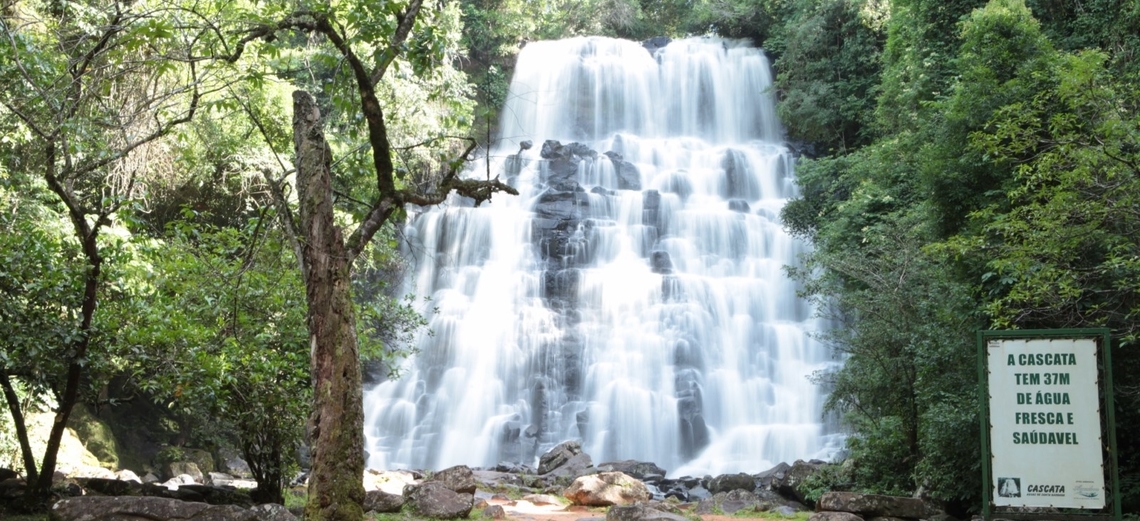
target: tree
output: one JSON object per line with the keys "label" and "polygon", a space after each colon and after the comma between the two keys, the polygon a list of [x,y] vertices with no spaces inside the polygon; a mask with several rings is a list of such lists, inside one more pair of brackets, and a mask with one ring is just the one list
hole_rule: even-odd
{"label": "tree", "polygon": [[[499,191],[518,195],[516,190],[496,179],[465,179],[458,174],[472,145],[437,176],[425,176],[434,182],[403,187],[393,159],[393,149],[377,87],[397,57],[403,56],[413,63],[430,59],[431,44],[420,47],[429,55],[406,54],[406,42],[431,37],[430,27],[419,23],[422,0],[413,0],[401,10],[386,13],[395,30],[377,34],[383,27],[363,26],[363,19],[345,27],[336,21],[336,12],[300,10],[289,14],[276,23],[257,26],[241,39],[243,45],[258,39],[273,39],[278,32],[292,30],[322,36],[343,59],[357,93],[361,118],[365,121],[367,147],[371,150],[374,187],[367,208],[355,229],[347,233],[337,224],[334,212],[334,180],[332,174],[332,149],[323,134],[321,114],[314,97],[303,91],[295,91],[293,130],[299,220],[285,218],[302,262],[302,277],[305,284],[314,403],[308,428],[313,450],[306,520],[360,520],[363,515],[363,420],[360,373],[355,314],[351,296],[352,265],[383,225],[404,211],[405,204],[432,205],[442,203],[453,192],[482,203]],[[356,45],[381,35],[389,43],[372,53],[371,67],[357,54]],[[278,184],[276,191],[279,210],[287,216],[292,213]]]}
{"label": "tree", "polygon": [[[57,398],[56,416],[40,468],[25,457],[30,486],[26,496],[30,505],[44,500],[51,485],[59,443],[89,368],[107,352],[98,339],[97,314],[108,258],[103,232],[114,225],[116,215],[138,196],[147,174],[145,164],[130,163],[129,156],[141,151],[193,117],[212,79],[193,58],[196,49],[213,41],[211,31],[199,30],[201,13],[190,13],[175,6],[154,7],[145,3],[115,3],[59,3],[47,5],[43,12],[12,9],[0,22],[3,33],[0,43],[0,103],[17,118],[30,139],[14,154],[24,160],[20,167],[38,170],[69,221],[77,250],[84,264],[75,313],[64,313],[62,319],[71,322],[71,333],[58,338],[46,355],[62,365],[53,385]],[[9,407],[16,418],[18,405],[9,400]],[[176,25],[186,32],[175,34]]]}
{"label": "tree", "polygon": [[765,45],[779,55],[773,67],[778,70],[777,85],[781,94],[778,106],[780,117],[787,127],[790,139],[813,144],[823,149],[821,153],[845,153],[870,142],[873,111],[879,78],[879,63],[884,37],[879,27],[861,11],[860,4],[849,0],[829,0],[822,2],[795,3],[794,13],[780,29]]}

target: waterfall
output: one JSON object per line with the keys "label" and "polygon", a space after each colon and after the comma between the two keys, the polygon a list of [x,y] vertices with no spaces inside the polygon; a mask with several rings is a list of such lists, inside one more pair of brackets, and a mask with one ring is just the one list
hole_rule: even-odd
{"label": "waterfall", "polygon": [[792,156],[784,145],[772,95],[770,66],[761,51],[733,41],[699,38],[647,44],[593,37],[530,43],[521,52],[501,120],[499,145],[491,151],[490,173],[482,164],[468,176],[498,175],[521,192],[475,208],[460,199],[417,215],[406,229],[406,251],[413,266],[407,290],[431,298],[422,308],[433,334],[420,337],[417,355],[404,361],[402,375],[365,390],[366,442],[369,467],[438,469],[457,464],[485,467],[508,461],[534,465],[538,455],[563,440],[577,439],[596,462],[630,459],[655,462],[677,476],[764,470],[779,462],[825,456],[837,441],[820,417],[825,394],[807,376],[835,362],[810,333],[823,327],[782,270],[809,247],[785,234],[779,221],[780,208],[795,192]]}

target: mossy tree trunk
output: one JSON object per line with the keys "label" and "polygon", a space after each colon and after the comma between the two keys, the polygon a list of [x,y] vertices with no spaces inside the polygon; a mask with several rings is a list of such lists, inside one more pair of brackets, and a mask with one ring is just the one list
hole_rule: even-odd
{"label": "mossy tree trunk", "polygon": [[305,519],[338,520],[360,520],[363,516],[363,419],[361,379],[350,287],[352,259],[345,246],[342,231],[335,225],[332,195],[331,152],[321,129],[320,113],[311,94],[296,90],[294,97],[294,136],[302,245],[308,312],[314,404],[309,426],[313,451],[308,503],[305,509]]}

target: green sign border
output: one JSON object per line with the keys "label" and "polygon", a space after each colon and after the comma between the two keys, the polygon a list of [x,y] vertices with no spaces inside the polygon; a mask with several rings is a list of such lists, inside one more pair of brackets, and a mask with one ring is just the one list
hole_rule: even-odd
{"label": "green sign border", "polygon": [[[1098,341],[1098,364],[1102,383],[1100,392],[1106,427],[1102,424],[1102,433],[1107,430],[1108,445],[1109,479],[1112,496],[1112,520],[1121,521],[1122,517],[1115,424],[1114,401],[1111,356],[1111,331],[1106,328],[1085,328],[1079,329],[1025,330],[978,330],[977,335],[979,394],[981,433],[983,518],[987,521],[993,519],[991,468],[992,451],[989,442],[990,435],[989,394],[987,373],[988,365],[987,341],[992,338],[1089,338]],[[1104,510],[1090,511],[1079,509],[1062,509],[1067,515],[1049,515],[1049,519],[1106,517]],[[1002,512],[1000,517],[1012,519],[1023,517],[1022,515]],[[1040,518],[1042,514],[1034,514],[1026,517]]]}

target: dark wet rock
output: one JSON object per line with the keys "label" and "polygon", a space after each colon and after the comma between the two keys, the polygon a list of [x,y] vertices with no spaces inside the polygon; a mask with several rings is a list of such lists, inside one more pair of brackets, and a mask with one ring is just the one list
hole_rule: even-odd
{"label": "dark wet rock", "polygon": [[738,199],[734,199],[729,201],[729,210],[736,212],[745,213],[749,213],[751,209],[750,210],[750,206],[746,201]]}
{"label": "dark wet rock", "polygon": [[613,151],[604,153],[612,162],[617,180],[617,186],[619,190],[641,190],[641,184],[640,171],[634,164],[624,160],[622,155]]}
{"label": "dark wet rock", "polygon": [[736,490],[744,490],[750,492],[756,490],[755,480],[752,476],[744,473],[728,474],[720,475],[710,480],[708,487],[710,491],[714,494]]}
{"label": "dark wet rock", "polygon": [[673,264],[668,252],[658,250],[651,253],[651,268],[654,273],[663,274],[670,274],[673,270]]}
{"label": "dark wet rock", "polygon": [[646,476],[655,476],[662,477],[668,474],[666,470],[651,462],[644,462],[633,460],[623,460],[603,463],[596,466],[599,470],[608,472],[613,471],[621,472],[640,480],[647,481]]}
{"label": "dark wet rock", "polygon": [[563,146],[560,141],[552,140],[546,140],[543,145],[540,151],[540,157],[549,160],[564,160],[579,161],[583,159],[593,159],[598,156],[597,152],[582,143],[574,142]]}
{"label": "dark wet rock", "polygon": [[806,462],[802,460],[797,460],[791,467],[784,472],[784,476],[780,479],[773,481],[771,486],[779,493],[788,498],[807,504],[812,505],[806,498],[807,491],[805,485],[807,479],[818,472],[824,462]]}
{"label": "dark wet rock", "polygon": [[553,448],[544,454],[540,459],[538,471],[540,475],[548,475],[575,478],[595,471],[590,456],[582,451],[580,443],[576,441],[567,441]]}
{"label": "dark wet rock", "polygon": [[90,493],[98,495],[114,496],[129,495],[137,495],[142,489],[141,483],[100,478],[79,478],[75,481]]}
{"label": "dark wet rock", "polygon": [[658,36],[643,41],[642,46],[652,55],[656,54],[656,52],[665,47],[671,42],[671,38],[663,36]]}

